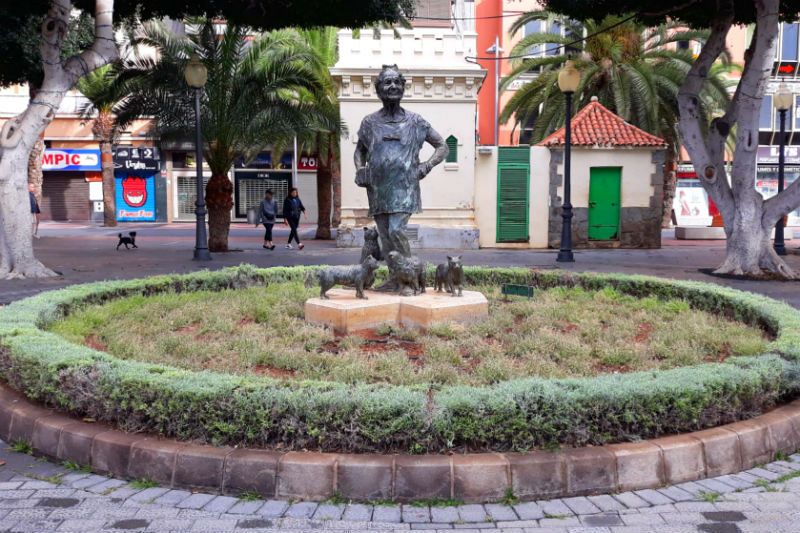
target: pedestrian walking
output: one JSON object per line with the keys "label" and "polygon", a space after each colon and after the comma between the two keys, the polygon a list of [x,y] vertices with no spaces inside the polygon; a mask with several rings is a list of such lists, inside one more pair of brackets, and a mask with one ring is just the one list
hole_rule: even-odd
{"label": "pedestrian walking", "polygon": [[261,201],[259,211],[260,221],[263,225],[265,229],[264,242],[262,246],[264,249],[274,250],[275,246],[272,240],[272,232],[274,224],[276,220],[278,209],[277,201],[273,197],[273,190],[267,189],[263,200]]}
{"label": "pedestrian walking", "polygon": [[283,207],[284,219],[291,229],[286,249],[292,249],[292,240],[294,239],[297,243],[298,249],[303,250],[304,244],[300,242],[299,236],[297,230],[299,225],[301,214],[307,217],[305,208],[299,196],[298,189],[293,187],[284,201]]}
{"label": "pedestrian walking", "polygon": [[35,188],[34,184],[30,183],[28,187],[29,191],[30,208],[32,217],[32,234],[34,238],[39,238],[38,233],[38,229],[41,211],[35,194]]}

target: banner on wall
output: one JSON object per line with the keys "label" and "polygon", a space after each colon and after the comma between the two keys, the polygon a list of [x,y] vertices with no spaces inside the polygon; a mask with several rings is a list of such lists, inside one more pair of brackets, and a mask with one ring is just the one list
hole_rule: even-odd
{"label": "banner on wall", "polygon": [[117,171],[115,176],[116,184],[115,190],[117,217],[117,221],[136,221],[143,222],[156,220],[155,185],[155,174],[147,175],[128,174]]}

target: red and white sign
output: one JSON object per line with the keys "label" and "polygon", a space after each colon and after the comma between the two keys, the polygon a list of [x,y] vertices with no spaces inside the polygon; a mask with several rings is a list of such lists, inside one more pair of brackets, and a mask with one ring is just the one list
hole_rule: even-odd
{"label": "red and white sign", "polygon": [[302,154],[298,159],[298,171],[316,171],[318,165],[317,156],[312,155],[308,155]]}
{"label": "red and white sign", "polygon": [[46,149],[42,157],[42,171],[62,170],[67,171],[101,171],[100,156],[100,151],[87,149],[76,150],[72,149]]}

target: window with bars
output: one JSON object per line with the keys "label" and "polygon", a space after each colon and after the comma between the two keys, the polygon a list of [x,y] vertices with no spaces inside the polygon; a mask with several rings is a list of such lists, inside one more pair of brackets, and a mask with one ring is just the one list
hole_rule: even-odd
{"label": "window with bars", "polygon": [[451,135],[445,140],[449,150],[445,163],[457,163],[458,159],[458,141],[456,137]]}
{"label": "window with bars", "polygon": [[[195,217],[196,189],[196,176],[177,176],[177,214],[176,218],[181,219],[191,219]],[[210,178],[209,176],[204,176],[204,188]]]}

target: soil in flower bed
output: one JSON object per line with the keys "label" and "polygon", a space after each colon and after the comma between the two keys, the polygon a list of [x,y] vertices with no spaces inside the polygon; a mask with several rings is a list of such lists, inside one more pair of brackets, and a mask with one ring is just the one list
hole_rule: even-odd
{"label": "soil in flower bed", "polygon": [[525,376],[571,377],[676,367],[764,352],[768,340],[760,329],[690,308],[685,301],[630,297],[609,288],[597,292],[567,287],[538,291],[534,298],[503,298],[496,287],[469,287],[487,294],[490,304],[489,318],[470,325],[446,323],[422,331],[387,325],[342,337],[323,327],[306,324],[303,318],[303,302],[319,292],[297,283],[280,283],[249,289],[129,297],[79,309],[51,328],[66,338],[121,357],[191,369],[260,375],[280,379],[313,379],[352,382],[407,384],[432,383],[482,385]]}

